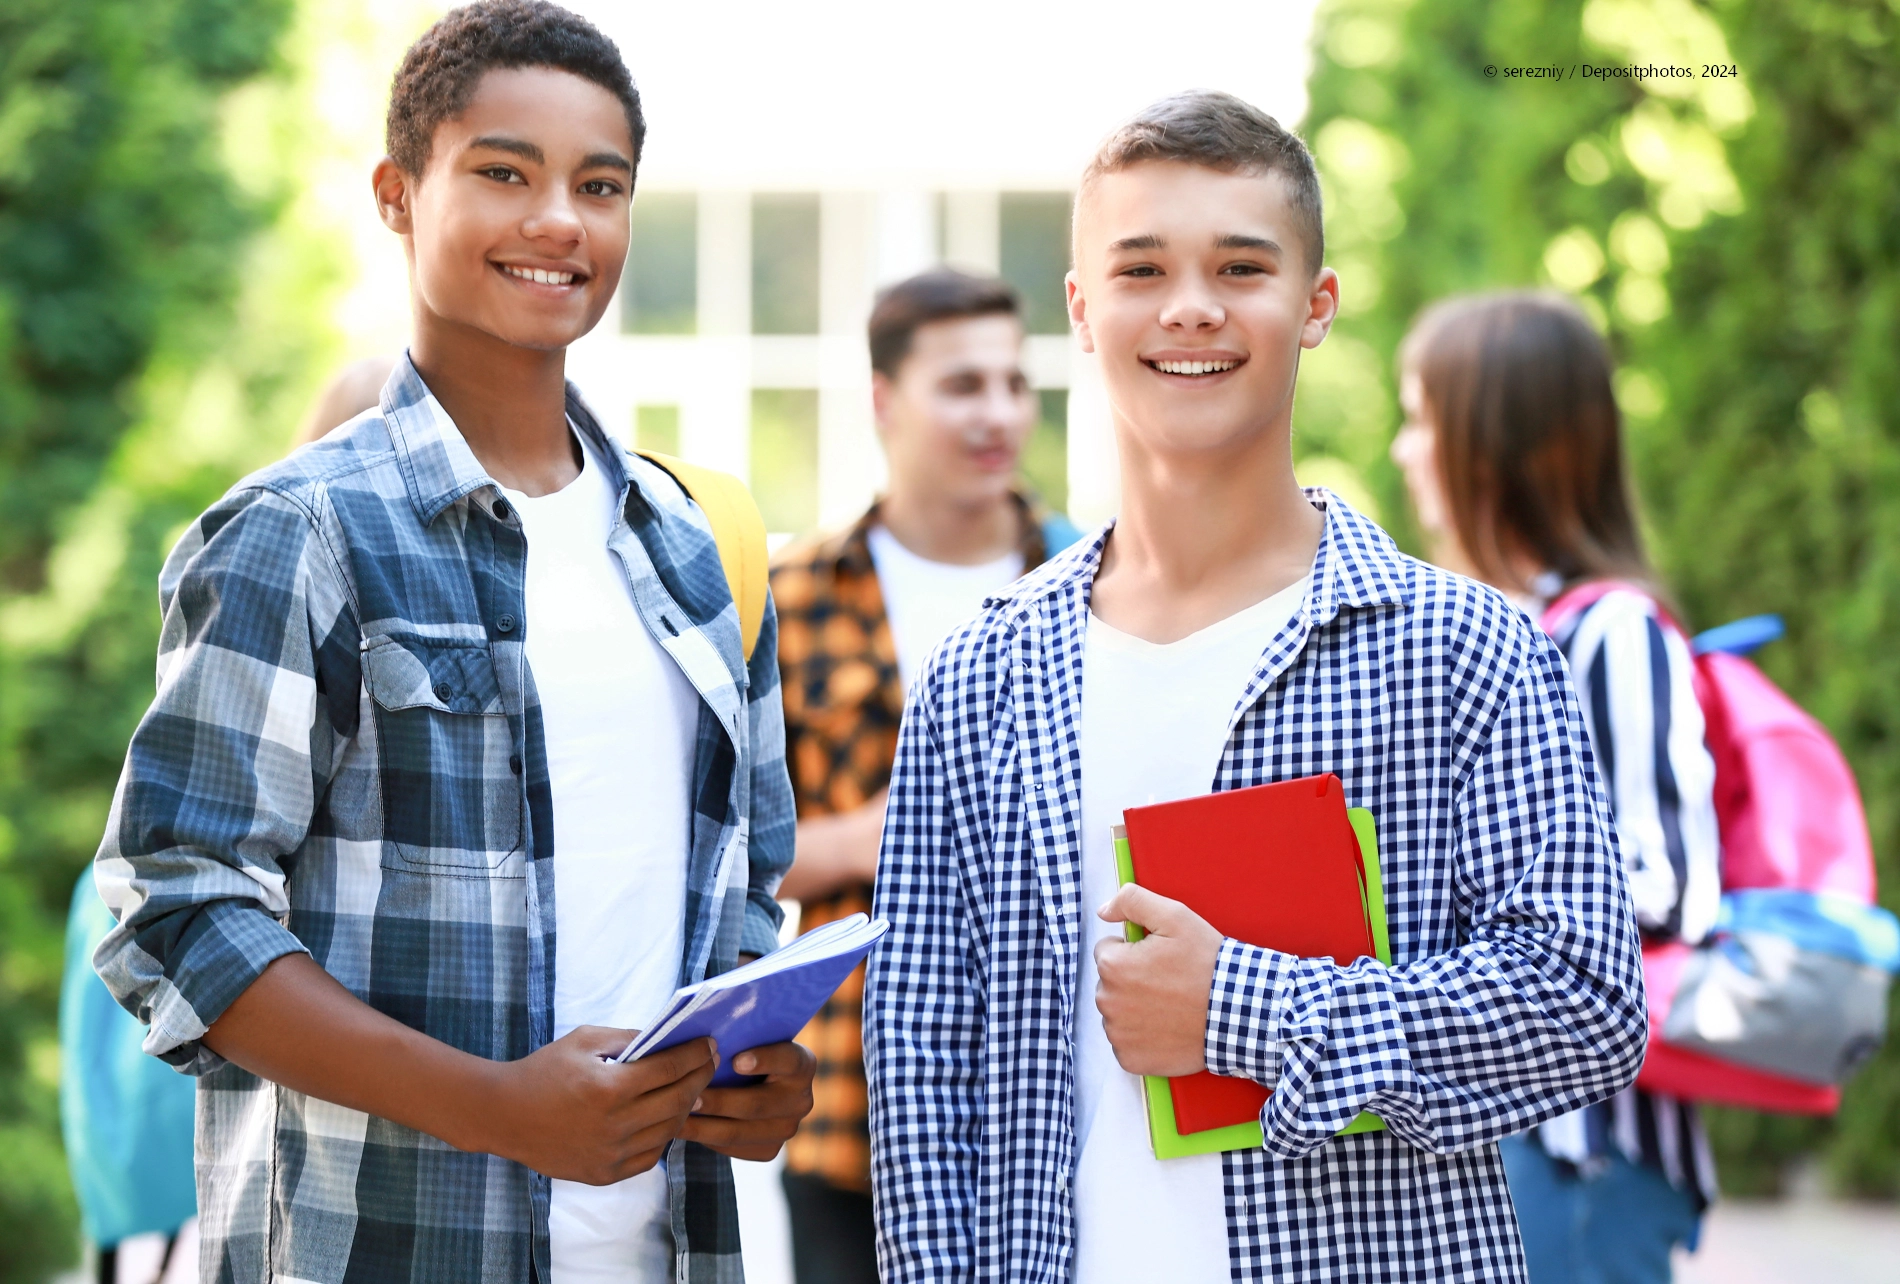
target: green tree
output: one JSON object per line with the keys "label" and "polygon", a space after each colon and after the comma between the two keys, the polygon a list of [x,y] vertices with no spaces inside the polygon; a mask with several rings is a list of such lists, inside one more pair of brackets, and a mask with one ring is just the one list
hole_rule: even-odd
{"label": "green tree", "polygon": [[[66,896],[97,842],[129,729],[150,698],[157,623],[153,594],[157,565],[179,525],[287,434],[286,406],[306,395],[321,331],[297,313],[326,283],[325,255],[301,246],[277,154],[290,152],[279,44],[292,16],[293,0],[13,0],[0,11],[0,1149],[10,1157],[0,1184],[0,1281],[39,1280],[76,1254],[75,1214],[56,1135],[57,1053],[52,1034]],[[241,146],[261,134],[271,146]]]}
{"label": "green tree", "polygon": [[[1900,17],[1892,0],[1454,0],[1328,0],[1319,13],[1307,133],[1321,165],[1346,307],[1335,338],[1317,352],[1301,408],[1302,449],[1337,455],[1358,470],[1401,535],[1407,535],[1401,483],[1383,453],[1397,419],[1391,368],[1396,345],[1422,305],[1452,292],[1543,284],[1571,291],[1611,339],[1648,524],[1661,565],[1696,624],[1777,610],[1790,622],[1790,639],[1762,653],[1764,667],[1839,737],[1863,783],[1888,905],[1899,904],[1900,671],[1882,634],[1900,624],[1900,370],[1900,115]],[[1771,1189],[1796,1155],[1818,1154],[1848,1190],[1900,1195],[1900,1040],[1851,1083],[1838,1121],[1710,1112],[1725,1183],[1734,1190]],[[1584,79],[1583,64],[1685,65],[1688,79]],[[1544,64],[1567,72],[1559,81],[1510,77],[1508,69]]]}

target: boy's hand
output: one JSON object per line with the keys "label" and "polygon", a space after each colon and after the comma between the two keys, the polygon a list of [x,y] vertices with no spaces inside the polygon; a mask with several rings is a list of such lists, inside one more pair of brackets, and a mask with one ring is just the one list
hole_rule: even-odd
{"label": "boy's hand", "polygon": [[734,1158],[761,1161],[773,1159],[813,1105],[811,1086],[817,1064],[812,1054],[796,1042],[785,1042],[742,1051],[732,1061],[737,1073],[766,1075],[765,1081],[756,1085],[706,1089],[680,1135]]}
{"label": "boy's hand", "polygon": [[1204,1044],[1208,1000],[1223,936],[1187,906],[1130,883],[1097,912],[1106,922],[1134,921],[1149,933],[1140,943],[1104,938],[1093,947],[1099,979],[1096,1004],[1103,1017],[1105,1033],[1123,1069],[1135,1074],[1170,1076],[1192,1074],[1205,1069]]}
{"label": "boy's hand", "polygon": [[638,1032],[598,1027],[581,1027],[520,1060],[496,1065],[497,1083],[480,1149],[512,1159],[546,1176],[597,1185],[611,1184],[650,1169],[682,1127],[718,1065],[713,1040],[699,1039],[622,1065],[602,1058],[617,1056]]}

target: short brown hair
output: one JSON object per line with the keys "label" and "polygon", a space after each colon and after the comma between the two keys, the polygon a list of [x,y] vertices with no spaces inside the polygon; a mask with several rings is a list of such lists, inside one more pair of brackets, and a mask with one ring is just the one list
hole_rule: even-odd
{"label": "short brown hair", "polygon": [[1080,189],[1085,192],[1100,177],[1147,161],[1179,161],[1229,173],[1278,174],[1286,182],[1300,232],[1306,243],[1308,268],[1316,274],[1324,260],[1323,207],[1320,185],[1312,156],[1299,136],[1281,126],[1275,118],[1232,94],[1199,89],[1171,96],[1149,106],[1104,139],[1082,174]]}
{"label": "short brown hair", "polygon": [[545,0],[480,0],[445,14],[407,50],[394,78],[386,120],[386,151],[401,169],[419,179],[429,160],[436,128],[466,110],[483,75],[494,69],[540,67],[567,72],[600,86],[620,101],[630,133],[632,154],[628,159],[637,172],[646,131],[639,94],[614,42],[584,18]]}
{"label": "short brown hair", "polygon": [[1020,303],[1015,289],[1001,279],[974,275],[947,267],[924,272],[885,288],[877,296],[867,327],[872,370],[892,379],[911,350],[916,331],[923,326],[938,321],[1004,314],[1020,318]]}
{"label": "short brown hair", "polygon": [[1512,584],[1514,557],[1553,571],[1566,583],[1605,578],[1632,580],[1659,591],[1642,544],[1626,470],[1620,416],[1612,385],[1612,362],[1607,346],[1574,301],[1543,292],[1509,292],[1456,298],[1437,303],[1423,314],[1401,347],[1401,368],[1416,373],[1436,436],[1437,462],[1453,528],[1478,572],[1493,583]]}

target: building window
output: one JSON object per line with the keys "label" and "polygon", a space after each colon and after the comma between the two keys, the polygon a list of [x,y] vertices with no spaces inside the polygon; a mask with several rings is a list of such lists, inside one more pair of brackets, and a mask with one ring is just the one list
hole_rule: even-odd
{"label": "building window", "polygon": [[1047,389],[1039,392],[1040,413],[1038,421],[1026,443],[1019,462],[1020,471],[1030,490],[1054,511],[1065,511],[1067,503],[1067,391],[1063,389]]}
{"label": "building window", "polygon": [[752,331],[756,334],[816,334],[819,329],[819,269],[820,203],[817,194],[758,194],[752,199]]}
{"label": "building window", "polygon": [[679,436],[680,407],[674,405],[640,405],[635,410],[635,442],[638,449],[676,456],[680,455]]}
{"label": "building window", "polygon": [[818,392],[814,389],[755,389],[752,393],[752,420],[750,440],[750,483],[769,532],[806,533],[816,525],[818,505]]}
{"label": "building window", "polygon": [[1071,196],[1066,193],[1003,193],[999,205],[999,257],[1001,274],[1022,296],[1026,329],[1031,334],[1060,334],[1068,332],[1064,279],[1070,265],[1070,236]]}
{"label": "building window", "polygon": [[629,251],[621,288],[623,332],[639,334],[693,334],[696,329],[697,291],[697,197],[690,193],[640,193],[633,202]]}

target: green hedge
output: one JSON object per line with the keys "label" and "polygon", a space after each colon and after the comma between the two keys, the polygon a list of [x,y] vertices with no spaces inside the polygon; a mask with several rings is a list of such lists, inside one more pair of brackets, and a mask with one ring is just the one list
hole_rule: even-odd
{"label": "green hedge", "polygon": [[[1696,626],[1772,610],[1787,619],[1790,637],[1760,654],[1764,667],[1837,735],[1855,767],[1866,799],[1889,907],[1900,900],[1900,439],[1900,11],[1886,0],[1434,0],[1327,0],[1319,14],[1307,133],[1321,164],[1348,309],[1301,410],[1302,448],[1347,458],[1405,536],[1402,485],[1382,454],[1397,419],[1390,368],[1395,344],[1423,304],[1450,292],[1544,284],[1572,290],[1605,329],[1622,365],[1619,384],[1653,548]],[[1815,1156],[1844,1191],[1900,1196],[1900,1038],[1851,1084],[1839,1119],[1825,1122],[1711,1111],[1723,1182],[1731,1191],[1771,1191],[1798,1157]],[[1687,81],[1528,80],[1502,74],[1513,65],[1685,64],[1699,75]],[[1700,76],[1703,66],[1734,65],[1737,78]]]}
{"label": "green hedge", "polygon": [[[258,259],[256,234],[281,217],[283,188],[271,186],[272,169],[233,174],[232,115],[270,113],[274,103],[246,88],[284,76],[275,51],[292,15],[292,0],[10,0],[0,8],[0,943],[0,1282],[39,1281],[78,1258],[78,1223],[57,1135],[55,1015],[65,909],[74,879],[96,846],[129,730],[151,695],[157,622],[152,592],[159,558],[178,526],[233,477],[234,454],[206,436],[218,424],[197,371],[257,341],[234,335],[247,276],[261,271],[298,300],[297,273]],[[280,382],[307,336],[293,325],[273,336]],[[232,384],[239,405],[272,377],[266,362]]]}

